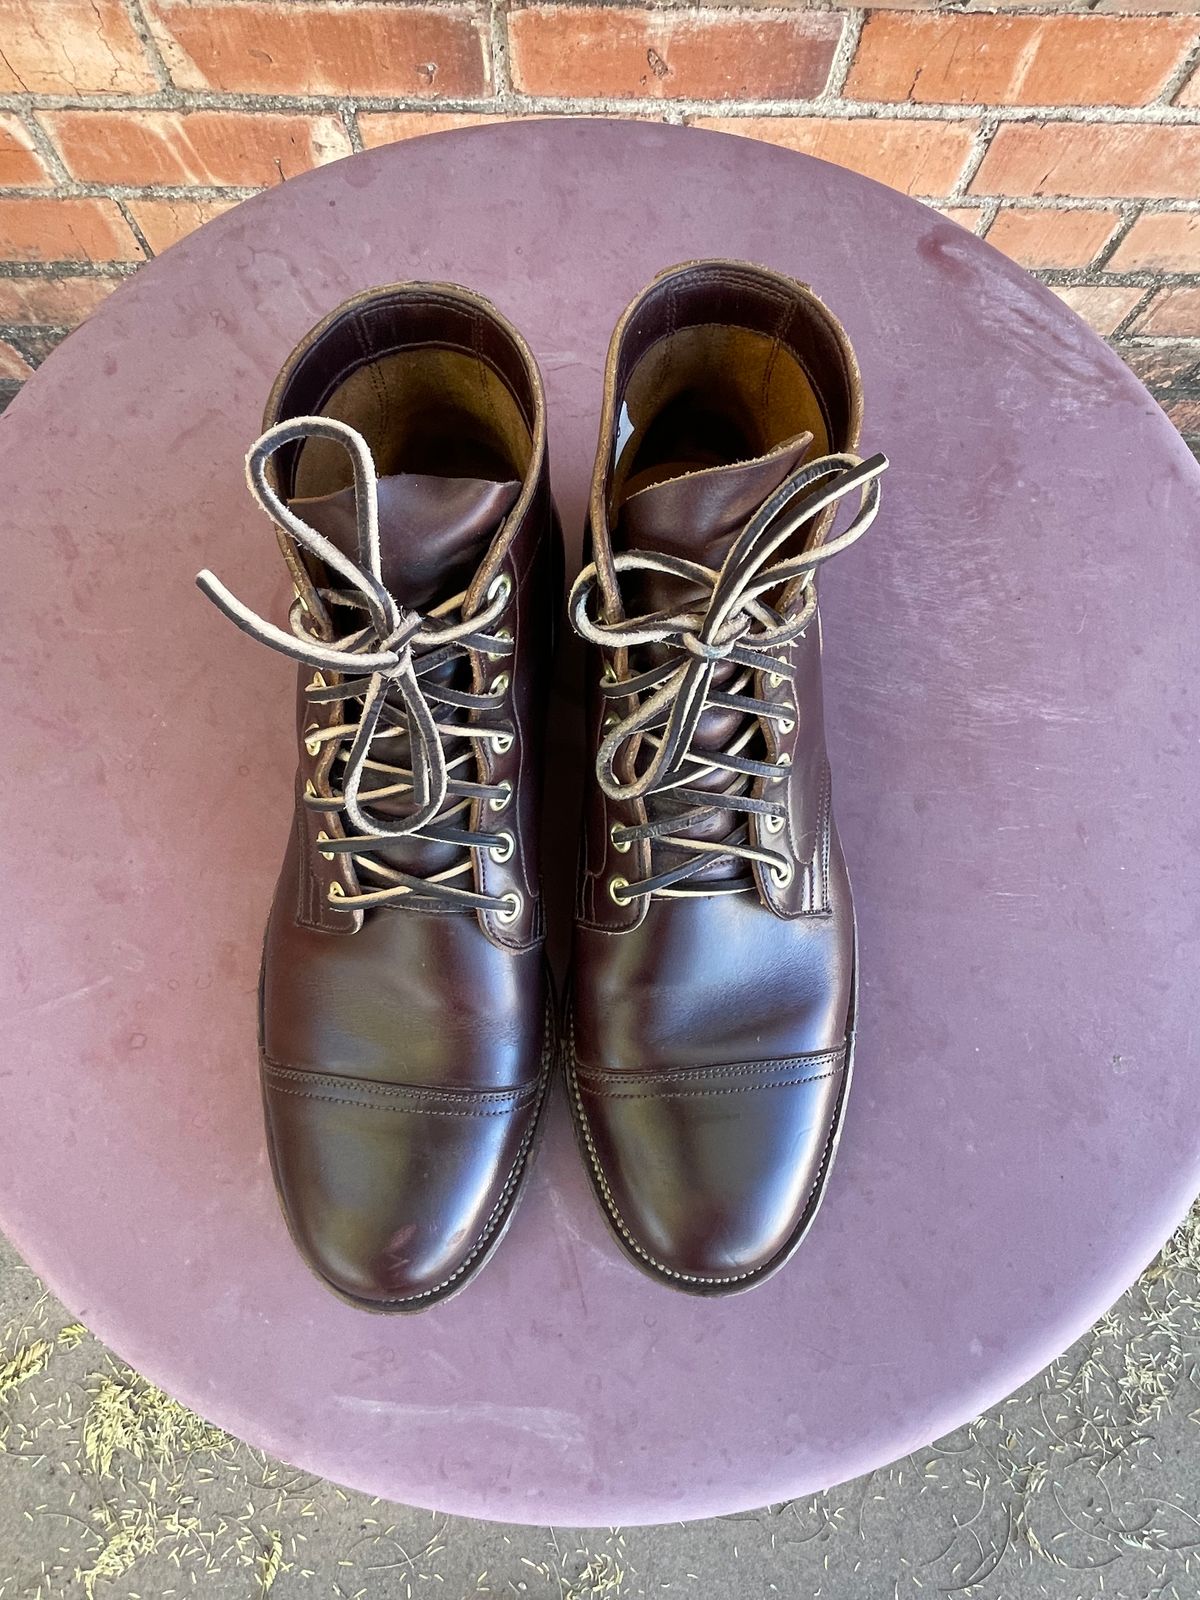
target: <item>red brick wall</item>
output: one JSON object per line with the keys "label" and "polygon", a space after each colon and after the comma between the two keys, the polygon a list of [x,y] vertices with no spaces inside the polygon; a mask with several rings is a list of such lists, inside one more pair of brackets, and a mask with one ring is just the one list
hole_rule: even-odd
{"label": "red brick wall", "polygon": [[1037,272],[1128,357],[1187,434],[1200,432],[1200,0],[965,0],[951,9],[921,0],[877,0],[864,7],[778,3],[636,4],[463,0],[0,0],[0,390],[13,385],[136,264],[248,194],[317,163],[425,130],[506,116],[581,112],[639,115],[730,130],[821,155],[867,173],[931,203]]}

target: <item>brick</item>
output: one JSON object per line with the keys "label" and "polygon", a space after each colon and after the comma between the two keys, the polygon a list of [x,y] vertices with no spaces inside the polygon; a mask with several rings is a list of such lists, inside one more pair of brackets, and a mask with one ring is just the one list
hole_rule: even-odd
{"label": "brick", "polygon": [[1200,434],[1200,397],[1182,397],[1164,402],[1164,409],[1168,417],[1183,435],[1192,436]]}
{"label": "brick", "polygon": [[981,210],[967,207],[940,206],[935,208],[940,215],[973,233],[977,231],[978,225],[982,214]]}
{"label": "brick", "polygon": [[84,181],[130,185],[267,185],[350,153],[353,146],[338,116],[265,112],[211,111],[81,111],[44,112],[41,117],[73,177]]}
{"label": "brick", "polygon": [[1200,341],[1181,341],[1170,344],[1140,344],[1133,341],[1122,341],[1118,348],[1122,357],[1144,384],[1153,391],[1184,385],[1200,385]]}
{"label": "brick", "polygon": [[359,113],[358,121],[363,147],[370,149],[424,134],[495,124],[516,120],[534,120],[491,113],[443,113],[419,111],[405,112]]}
{"label": "brick", "polygon": [[1096,331],[1104,336],[1112,333],[1144,295],[1145,289],[1114,285],[1082,285],[1054,288],[1053,292]]}
{"label": "brick", "polygon": [[33,369],[23,355],[8,342],[0,340],[0,380],[9,380],[22,381],[32,374]]}
{"label": "brick", "polygon": [[234,200],[190,200],[156,199],[152,200],[132,200],[127,203],[128,210],[156,256],[205,223],[233,208],[238,202]]}
{"label": "brick", "polygon": [[1109,269],[1120,271],[1168,271],[1191,272],[1200,271],[1200,214],[1183,212],[1146,213],[1136,220],[1108,263]]}
{"label": "brick", "polygon": [[128,93],[157,89],[157,82],[122,0],[0,0],[0,92],[41,94]]}
{"label": "brick", "polygon": [[0,113],[0,187],[45,187],[53,181],[43,160],[34,147],[31,136],[18,116]]}
{"label": "brick", "polygon": [[0,277],[0,325],[15,326],[45,325],[72,328],[82,322],[123,279],[116,277],[67,277],[49,278],[31,277]]}
{"label": "brick", "polygon": [[972,193],[1002,196],[1051,195],[1124,198],[1193,198],[1200,190],[1200,126],[1063,123],[1003,124],[997,131],[970,188]]}
{"label": "brick", "polygon": [[[448,112],[416,111],[400,112],[359,113],[358,118],[360,136],[364,147],[370,149],[430,133],[499,125],[506,123],[547,120],[566,120],[582,114],[573,112],[539,112],[512,114],[489,112]],[[631,113],[622,119],[628,121],[660,121],[656,113]]]}
{"label": "brick", "polygon": [[868,17],[845,92],[853,99],[928,103],[1086,106],[1099,104],[1144,106],[1158,96],[1195,41],[1195,28],[1190,22],[1125,18],[911,14],[881,12]]}
{"label": "brick", "polygon": [[1132,331],[1140,335],[1171,336],[1200,336],[1200,286],[1180,286],[1163,289],[1157,294],[1146,312],[1138,319]]}
{"label": "brick", "polygon": [[578,96],[727,99],[805,98],[819,93],[826,84],[844,20],[832,12],[808,11],[733,14],[717,9],[656,10],[616,6],[567,7],[540,5],[514,9],[509,18],[510,59],[515,85],[527,93]]}
{"label": "brick", "polygon": [[1119,220],[1119,213],[1110,209],[1096,211],[1010,208],[1000,211],[986,235],[988,242],[1022,265],[1033,268],[1063,268],[1088,265],[1111,236]]}
{"label": "brick", "polygon": [[48,197],[0,198],[0,253],[5,259],[21,261],[53,261],[57,260],[132,261],[144,258],[116,203],[106,198],[54,198]]}
{"label": "brick", "polygon": [[701,117],[693,119],[695,125],[759,139],[800,151],[859,172],[905,192],[933,196],[944,195],[953,187],[964,167],[977,130],[972,123],[869,118],[845,120],[810,117],[764,117],[730,118]]}
{"label": "brick", "polygon": [[474,6],[393,4],[327,5],[315,0],[267,0],[254,6],[223,0],[150,0],[146,14],[175,84],[184,89],[277,94],[341,94],[435,96],[476,96],[490,89],[490,45],[482,11]]}

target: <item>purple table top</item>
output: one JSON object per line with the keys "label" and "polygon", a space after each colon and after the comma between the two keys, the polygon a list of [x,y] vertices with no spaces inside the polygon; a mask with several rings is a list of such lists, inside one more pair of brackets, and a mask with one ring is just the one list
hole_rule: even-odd
{"label": "purple table top", "polygon": [[[560,120],[441,135],[345,160],[244,204],[147,267],[51,358],[0,423],[6,519],[3,1046],[0,1062],[0,1222],[60,1296],[127,1360],[209,1418],[290,1461],[386,1498],[515,1521],[607,1524],[703,1516],[809,1492],[900,1456],[994,1403],[1067,1346],[1138,1273],[1200,1188],[1195,987],[1200,934],[1197,706],[1200,473],[1173,429],[1118,359],[1051,295],[992,249],[913,201],[830,165],[738,139],[649,125]],[[293,1253],[276,1207],[259,1123],[254,1001],[261,929],[287,825],[292,775],[290,668],[231,633],[191,585],[208,563],[241,595],[282,608],[284,589],[272,531],[251,507],[241,470],[270,380],[296,338],[346,294],[402,277],[452,278],[483,290],[526,331],[546,373],[557,502],[577,546],[609,328],[629,297],[664,264],[709,253],[756,259],[809,280],[847,323],[866,375],[867,445],[892,457],[879,524],[824,580],[828,708],[840,821],[858,892],[864,986],[857,1078],[827,1202],[809,1240],[786,1272],[746,1297],[714,1303],[671,1294],[631,1268],[605,1233],[558,1102],[512,1232],[471,1291],[420,1318],[367,1317],[324,1293]],[[561,828],[555,877],[569,876],[574,853]]]}

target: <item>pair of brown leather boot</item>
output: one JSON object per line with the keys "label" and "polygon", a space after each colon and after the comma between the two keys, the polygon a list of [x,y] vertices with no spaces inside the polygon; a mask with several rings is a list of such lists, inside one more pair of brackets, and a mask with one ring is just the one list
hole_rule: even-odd
{"label": "pair of brown leather boot", "polygon": [[245,632],[300,662],[295,817],[267,929],[261,981],[260,1048],[268,1143],[286,1218],[304,1258],[336,1293],[370,1310],[422,1310],[460,1289],[494,1250],[515,1209],[555,1062],[562,1053],[571,1108],[596,1194],[619,1243],[639,1266],[676,1288],[711,1295],[752,1287],[784,1262],[810,1225],[829,1175],[851,1072],[858,991],[853,906],[832,812],[823,727],[816,572],[873,520],[884,459],[856,457],[862,406],[858,368],[843,329],[806,287],[745,263],[708,261],[671,268],[634,301],[616,327],[608,359],[585,567],[570,592],[569,617],[590,648],[588,738],[596,769],[586,800],[569,1005],[558,1018],[545,959],[538,842],[543,720],[561,597],[561,545],[550,491],[542,379],[525,340],[486,300],[453,285],[405,283],[353,298],[311,332],[287,361],[266,406],[265,431],[247,459],[251,489],[276,526],[295,591],[288,630],[258,618],[206,571],[199,585]]}

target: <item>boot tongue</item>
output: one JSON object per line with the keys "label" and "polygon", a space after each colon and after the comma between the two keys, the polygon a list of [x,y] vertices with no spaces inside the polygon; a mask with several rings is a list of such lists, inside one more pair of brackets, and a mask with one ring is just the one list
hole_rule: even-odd
{"label": "boot tongue", "polygon": [[[466,588],[502,521],[519,497],[521,484],[403,473],[378,479],[378,492],[382,582],[404,608],[421,610]],[[289,501],[291,509],[353,559],[358,560],[354,489],[349,487],[325,496]]]}
{"label": "boot tongue", "polygon": [[617,544],[620,548],[667,553],[719,568],[735,536],[763,502],[802,463],[813,442],[813,434],[804,431],[764,455],[735,464],[702,470],[652,485],[631,494],[620,510]]}
{"label": "boot tongue", "polygon": [[[616,548],[669,554],[719,569],[737,535],[766,499],[802,463],[813,442],[813,434],[804,431],[767,454],[732,465],[701,470],[635,491],[621,508],[616,531]],[[627,615],[677,608],[702,592],[669,575],[637,570],[622,575],[623,606]],[[724,749],[746,725],[738,713],[710,707],[700,718],[691,748],[698,752]],[[724,838],[736,823],[736,813],[716,811],[689,830],[694,838],[712,841]],[[718,882],[744,874],[744,863],[719,859],[687,880],[695,887]],[[691,780],[693,788],[717,791],[730,787],[730,775],[719,768]],[[717,667],[713,683],[719,687],[734,680],[738,669],[725,662]],[[640,665],[650,666],[664,659],[661,647],[649,646]],[[758,756],[757,739],[741,753]],[[653,819],[658,809],[652,796],[647,809]]]}

